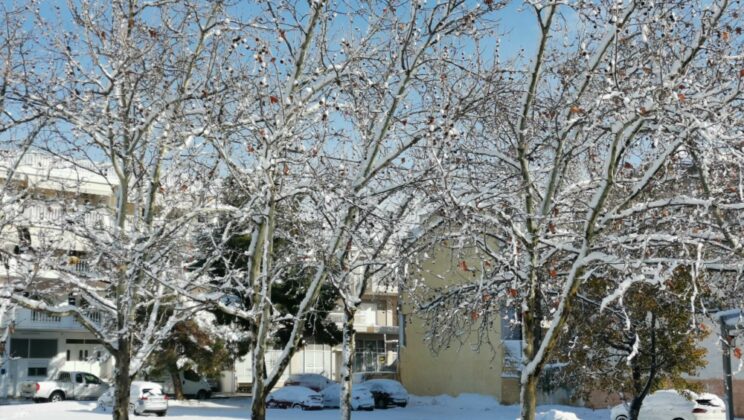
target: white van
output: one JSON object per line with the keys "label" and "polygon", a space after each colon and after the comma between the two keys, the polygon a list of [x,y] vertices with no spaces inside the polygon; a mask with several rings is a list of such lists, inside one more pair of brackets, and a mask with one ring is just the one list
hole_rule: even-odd
{"label": "white van", "polygon": [[[180,371],[179,376],[181,381],[184,395],[195,397],[198,399],[206,399],[211,397],[212,391],[210,383],[205,379],[192,370]],[[163,388],[166,394],[171,395],[175,394],[172,378],[169,376],[162,378]],[[159,379],[155,382],[161,382]]]}

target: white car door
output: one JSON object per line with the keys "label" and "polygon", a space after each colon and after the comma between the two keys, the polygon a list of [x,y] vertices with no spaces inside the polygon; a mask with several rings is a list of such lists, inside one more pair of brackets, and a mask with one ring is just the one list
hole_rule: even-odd
{"label": "white car door", "polygon": [[94,375],[87,373],[83,374],[86,384],[87,394],[87,398],[97,398],[104,393],[107,388],[99,378]]}
{"label": "white car door", "polygon": [[74,374],[73,382],[73,386],[74,398],[79,400],[89,398],[88,389],[85,382],[83,373],[78,372]]}

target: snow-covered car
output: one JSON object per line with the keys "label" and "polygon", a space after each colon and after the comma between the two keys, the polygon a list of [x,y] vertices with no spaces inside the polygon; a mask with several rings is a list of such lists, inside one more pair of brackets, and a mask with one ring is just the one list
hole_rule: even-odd
{"label": "snow-covered car", "polygon": [[408,404],[409,398],[407,391],[400,382],[389,379],[373,379],[362,383],[371,391],[374,398],[375,408],[386,408],[390,406],[395,406],[404,407]]}
{"label": "snow-covered car", "polygon": [[33,382],[33,381],[21,383],[21,396],[25,398],[32,398],[35,402],[46,401],[55,402],[67,399],[83,400],[86,399],[96,399],[108,389],[109,385],[104,382],[96,376],[86,372],[78,372],[60,371],[51,379],[45,381]]}
{"label": "snow-covered car", "polygon": [[[373,410],[375,403],[374,398],[369,388],[362,384],[357,384],[352,387],[351,400],[351,408],[354,410]],[[323,406],[329,408],[336,408],[340,407],[341,384],[332,384],[320,392],[323,397]]]}
{"label": "snow-covered car", "polygon": [[[158,383],[142,381],[133,381],[131,385],[130,392],[129,410],[136,415],[140,415],[144,413],[154,413],[159,416],[165,416],[168,408],[168,397],[163,393],[162,386]],[[99,397],[97,403],[100,408],[104,410],[112,408],[114,404],[114,398],[115,388],[112,387]]]}
{"label": "snow-covered car", "polygon": [[299,386],[306,387],[318,392],[335,383],[321,374],[307,373],[290,375],[285,382],[285,386]]}
{"label": "snow-covered car", "polygon": [[[649,395],[644,400],[639,415],[639,420],[726,420],[726,405],[720,398],[712,394],[698,394],[688,391],[681,393],[674,390],[662,390]],[[612,408],[610,415],[610,420],[629,420],[629,403],[624,403]]]}
{"label": "snow-covered car", "polygon": [[266,404],[268,408],[300,408],[304,410],[319,410],[323,408],[323,396],[309,388],[300,386],[293,386],[289,385],[279,389],[273,392],[267,397]]}

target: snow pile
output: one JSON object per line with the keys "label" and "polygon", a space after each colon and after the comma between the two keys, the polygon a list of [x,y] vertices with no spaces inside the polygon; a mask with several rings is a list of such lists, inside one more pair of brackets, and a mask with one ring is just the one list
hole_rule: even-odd
{"label": "snow pile", "polygon": [[581,420],[574,413],[561,411],[559,410],[552,409],[546,412],[538,413],[535,418],[535,420]]}

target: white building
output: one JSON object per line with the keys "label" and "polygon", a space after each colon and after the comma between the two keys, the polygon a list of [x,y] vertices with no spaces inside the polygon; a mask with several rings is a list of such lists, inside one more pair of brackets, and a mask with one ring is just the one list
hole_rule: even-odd
{"label": "white building", "polygon": [[[24,208],[0,233],[0,245],[3,249],[0,271],[0,288],[14,285],[24,277],[22,259],[36,248],[43,247],[58,256],[69,256],[70,269],[79,272],[88,272],[91,266],[85,262],[86,245],[68,232],[61,231],[58,227],[66,214],[66,204],[71,202],[77,205],[103,207],[113,205],[115,185],[110,179],[46,154],[27,153],[20,162],[13,185],[31,192]],[[23,308],[15,308],[0,316],[0,331],[9,331],[8,339],[0,342],[0,398],[18,395],[20,382],[43,379],[59,370],[85,371],[105,378],[111,376],[113,361],[98,340],[71,317],[56,316]],[[22,291],[31,295],[50,286],[58,275],[54,272],[40,271]],[[0,182],[4,182],[9,167],[16,159],[14,153],[0,153]],[[98,225],[108,223],[106,211],[88,211],[84,222]],[[59,296],[60,302],[77,303],[77,296],[64,294]],[[100,315],[92,310],[88,315],[93,321],[100,320]]]}

